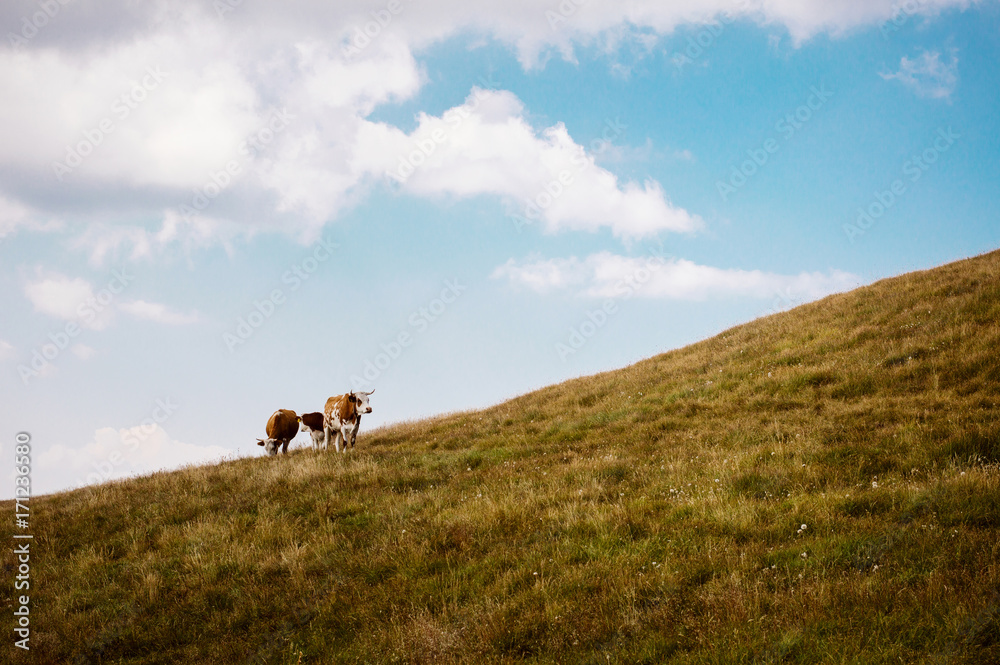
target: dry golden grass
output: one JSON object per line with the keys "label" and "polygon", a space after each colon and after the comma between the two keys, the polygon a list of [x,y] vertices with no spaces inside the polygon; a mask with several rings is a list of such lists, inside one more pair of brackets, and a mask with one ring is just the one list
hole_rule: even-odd
{"label": "dry golden grass", "polygon": [[[349,456],[297,451],[286,457],[247,459],[90,488],[33,500],[37,548],[32,662],[109,663],[245,662],[838,663],[987,663],[1000,661],[1000,424],[996,420],[1000,377],[1000,252],[924,272],[910,274],[740,326],[700,343],[615,371],[558,384],[494,407],[366,432]],[[10,585],[0,593],[11,607]]]}

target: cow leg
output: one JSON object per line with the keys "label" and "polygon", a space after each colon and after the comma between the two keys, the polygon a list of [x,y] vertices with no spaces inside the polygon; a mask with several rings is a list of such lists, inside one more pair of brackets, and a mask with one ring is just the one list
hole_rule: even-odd
{"label": "cow leg", "polygon": [[324,451],[328,450],[328,447],[330,435],[330,427],[324,426],[324,433],[322,448]]}
{"label": "cow leg", "polygon": [[351,448],[354,449],[355,445],[357,433],[359,429],[360,423],[360,419],[359,417],[351,432]]}
{"label": "cow leg", "polygon": [[288,447],[290,443],[290,439],[287,439],[283,441],[282,452],[283,454],[287,454]]}

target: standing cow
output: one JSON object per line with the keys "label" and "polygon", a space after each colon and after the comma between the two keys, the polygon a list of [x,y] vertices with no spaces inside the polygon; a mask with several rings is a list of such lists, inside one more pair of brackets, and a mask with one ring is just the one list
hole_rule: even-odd
{"label": "standing cow", "polygon": [[324,414],[319,412],[305,413],[300,417],[301,425],[301,430],[309,433],[312,440],[312,447],[315,451],[320,448],[321,444],[325,446]]}
{"label": "standing cow", "polygon": [[299,418],[293,410],[280,409],[273,413],[266,425],[266,431],[267,439],[258,439],[257,444],[263,446],[267,455],[274,456],[278,454],[278,449],[282,447],[282,452],[287,454],[287,449],[290,441],[299,432]]}
{"label": "standing cow", "polygon": [[[348,437],[352,448],[354,447],[361,416],[373,412],[369,402],[369,397],[374,391],[353,391],[347,394],[330,397],[325,404],[323,425],[324,429],[324,449],[328,449],[329,437],[333,434],[335,447],[338,452],[346,452]],[[344,445],[343,451],[339,448],[342,441]]]}

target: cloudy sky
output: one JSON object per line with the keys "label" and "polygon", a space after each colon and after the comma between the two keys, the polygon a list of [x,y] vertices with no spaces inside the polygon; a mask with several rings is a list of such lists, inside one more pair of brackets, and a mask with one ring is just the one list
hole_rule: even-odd
{"label": "cloudy sky", "polygon": [[16,431],[32,434],[34,492],[50,492],[106,478],[261,451],[254,443],[274,409],[320,410],[327,396],[353,389],[377,389],[364,427],[485,405],[564,379],[615,367],[704,338],[734,324],[878,279],[988,251],[1000,245],[997,198],[1000,182],[1000,5],[988,0],[693,0],[686,2],[381,0],[332,2],[57,0],[11,0],[0,5],[5,38],[0,47],[0,414],[4,423],[0,454],[11,455]]}

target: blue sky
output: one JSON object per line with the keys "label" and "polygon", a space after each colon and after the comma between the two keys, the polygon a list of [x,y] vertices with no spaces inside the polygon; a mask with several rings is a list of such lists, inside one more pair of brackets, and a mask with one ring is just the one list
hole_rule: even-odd
{"label": "blue sky", "polygon": [[886,277],[989,251],[1000,245],[997,204],[1000,158],[1000,8],[996,2],[774,2],[610,3],[297,2],[277,7],[248,0],[220,13],[193,3],[60,5],[41,18],[35,2],[7,3],[0,14],[9,35],[0,49],[3,142],[0,146],[0,413],[7,429],[0,450],[10,453],[16,431],[32,433],[36,493],[232,455],[261,455],[255,443],[274,409],[320,410],[326,397],[356,388],[377,390],[362,428],[487,405],[550,383],[623,365],[704,338],[742,321]]}

